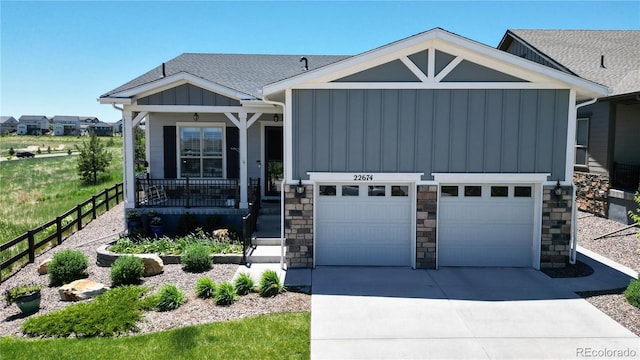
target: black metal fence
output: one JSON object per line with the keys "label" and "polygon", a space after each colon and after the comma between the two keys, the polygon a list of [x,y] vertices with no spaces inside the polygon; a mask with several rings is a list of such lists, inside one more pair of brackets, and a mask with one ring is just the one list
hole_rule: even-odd
{"label": "black metal fence", "polygon": [[621,163],[614,162],[613,169],[612,180],[612,184],[613,188],[618,189],[625,190],[633,192],[640,190],[640,165],[621,164]]}
{"label": "black metal fence", "polygon": [[119,183],[95,195],[54,219],[44,224],[32,229],[12,240],[0,245],[0,280],[6,277],[7,269],[11,269],[14,264],[19,263],[23,266],[27,263],[34,263],[36,251],[47,246],[56,246],[62,243],[68,235],[80,230],[103,212],[109,211],[113,203],[118,204],[123,200],[123,183]]}

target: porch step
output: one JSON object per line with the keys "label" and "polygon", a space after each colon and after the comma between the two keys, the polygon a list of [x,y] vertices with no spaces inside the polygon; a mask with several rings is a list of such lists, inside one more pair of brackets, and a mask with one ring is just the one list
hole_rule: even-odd
{"label": "porch step", "polygon": [[267,238],[280,237],[281,233],[280,228],[281,222],[281,218],[279,214],[274,215],[260,215],[257,220],[257,230],[255,234],[254,232],[254,237]]}
{"label": "porch step", "polygon": [[279,263],[281,258],[281,250],[280,246],[268,246],[260,245],[249,249],[247,255],[247,263]]}
{"label": "porch step", "polygon": [[256,237],[252,240],[252,244],[258,246],[280,246],[282,240],[278,237]]}
{"label": "porch step", "polygon": [[276,215],[280,214],[280,210],[281,210],[279,202],[274,203],[262,202],[260,210],[260,215]]}

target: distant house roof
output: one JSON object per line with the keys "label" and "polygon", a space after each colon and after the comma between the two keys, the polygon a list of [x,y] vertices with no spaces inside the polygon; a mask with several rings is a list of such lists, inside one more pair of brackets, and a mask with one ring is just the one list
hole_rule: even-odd
{"label": "distant house roof", "polygon": [[17,121],[14,117],[10,116],[0,116],[0,123],[8,123],[17,122]]}
{"label": "distant house roof", "polygon": [[71,121],[79,121],[79,117],[77,116],[63,116],[57,115],[52,118],[53,123],[54,122],[59,122],[66,121],[64,122]]}
{"label": "distant house roof", "polygon": [[[251,54],[218,54],[184,53],[164,64],[165,76],[169,76],[181,73],[187,73],[217,84],[257,98],[261,98],[260,91],[265,85],[297,75],[307,71],[303,66],[300,55],[273,55]],[[163,66],[160,65],[144,74],[101,96],[106,97],[127,90],[156,81],[163,78]],[[343,59],[350,56],[310,55],[306,55],[309,70],[316,69]]]}
{"label": "distant house roof", "polygon": [[39,121],[43,119],[47,120],[47,121],[49,120],[46,116],[42,115],[22,115],[21,117],[20,115],[19,121]]}
{"label": "distant house roof", "polygon": [[612,91],[611,95],[617,95],[636,92],[640,91],[640,31],[636,30],[508,30],[498,46],[499,49],[506,50],[511,43],[515,39],[529,45],[531,49],[541,55],[557,68],[609,87]]}

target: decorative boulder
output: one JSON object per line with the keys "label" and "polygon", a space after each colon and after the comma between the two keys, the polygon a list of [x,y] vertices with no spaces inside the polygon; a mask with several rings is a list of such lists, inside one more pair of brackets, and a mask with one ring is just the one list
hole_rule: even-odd
{"label": "decorative boulder", "polygon": [[142,259],[144,266],[143,276],[146,277],[153,276],[159,274],[163,272],[163,265],[164,267],[163,261],[158,255],[154,254],[138,254],[136,256]]}
{"label": "decorative boulder", "polygon": [[53,260],[51,259],[46,259],[39,264],[37,271],[39,275],[43,275],[47,274],[49,263]]}
{"label": "decorative boulder", "polygon": [[107,289],[105,285],[88,279],[80,279],[64,285],[60,287],[58,291],[62,301],[76,301],[88,299],[98,295],[103,292]]}

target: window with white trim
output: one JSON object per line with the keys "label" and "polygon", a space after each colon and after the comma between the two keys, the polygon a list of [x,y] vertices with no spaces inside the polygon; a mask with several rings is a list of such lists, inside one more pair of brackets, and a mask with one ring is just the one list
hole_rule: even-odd
{"label": "window with white trim", "polygon": [[180,177],[203,178],[223,178],[225,173],[224,148],[224,136],[225,130],[223,125],[212,126],[210,125],[190,125],[178,126],[178,155],[179,171]]}
{"label": "window with white trim", "polygon": [[588,138],[589,118],[578,118],[576,124],[576,133],[575,156],[575,164],[577,165],[588,166],[588,156],[587,152],[588,142]]}

